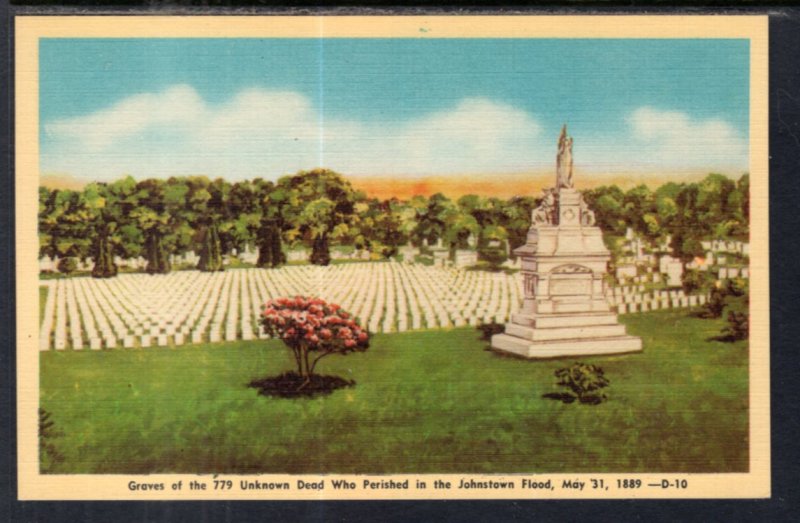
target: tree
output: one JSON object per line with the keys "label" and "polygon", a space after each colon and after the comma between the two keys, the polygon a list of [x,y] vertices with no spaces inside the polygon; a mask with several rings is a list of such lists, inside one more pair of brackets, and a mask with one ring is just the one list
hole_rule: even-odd
{"label": "tree", "polygon": [[145,251],[147,262],[145,271],[149,274],[166,274],[170,272],[171,266],[168,255],[165,250],[164,246],[163,237],[159,234],[151,231],[147,237]]}
{"label": "tree", "polygon": [[295,176],[281,178],[276,185],[282,190],[282,197],[286,203],[283,209],[283,219],[290,228],[294,229],[293,236],[299,235],[312,244],[311,263],[325,265],[330,262],[330,242],[350,236],[358,223],[355,207],[356,203],[365,199],[363,194],[356,192],[349,183],[338,173],[325,169],[316,169],[311,171],[302,171]]}
{"label": "tree", "polygon": [[627,226],[626,218],[623,209],[623,200],[625,195],[621,189],[615,186],[603,186],[582,192],[584,199],[589,207],[595,212],[596,222],[599,227],[604,231],[619,236],[623,235]]}
{"label": "tree", "polygon": [[93,234],[94,242],[92,257],[94,261],[94,266],[92,270],[92,277],[99,278],[106,278],[115,276],[118,270],[113,257],[113,234],[117,226],[117,218],[116,214],[119,208],[113,194],[105,183],[91,183],[84,188],[83,195],[90,218],[89,227]]}
{"label": "tree", "polygon": [[490,225],[485,228],[483,233],[484,241],[479,243],[478,254],[480,259],[490,264],[493,269],[497,269],[508,259],[507,250],[507,233],[504,227],[494,225]]}
{"label": "tree", "polygon": [[676,198],[677,212],[671,223],[670,231],[671,239],[671,248],[675,257],[680,259],[684,266],[684,274],[686,271],[686,264],[695,258],[704,254],[701,241],[708,227],[699,223],[698,204],[697,206],[699,192],[696,185],[691,184],[682,188]]}
{"label": "tree", "polygon": [[509,248],[511,252],[512,258],[517,259],[513,253],[514,249],[523,246],[527,241],[527,234],[531,224],[531,217],[533,210],[537,207],[537,203],[535,199],[531,197],[516,196],[508,200],[504,210],[506,217],[506,228],[508,235]]}
{"label": "tree", "polygon": [[257,179],[256,184],[261,202],[261,216],[260,227],[257,234],[257,243],[259,254],[256,266],[263,267],[278,267],[286,262],[286,256],[283,249],[284,207],[289,204],[291,193],[284,188],[275,186],[270,182],[265,182]]}
{"label": "tree", "polygon": [[101,234],[97,237],[94,257],[95,263],[92,272],[92,277],[99,278],[106,278],[116,276],[118,269],[114,262],[111,245],[109,238],[109,234]]}
{"label": "tree", "polygon": [[280,298],[267,302],[263,308],[261,321],[266,333],[283,341],[286,346],[290,348],[294,357],[298,375],[303,379],[298,390],[307,386],[313,377],[316,366],[321,359],[333,354],[343,355],[357,351],[365,351],[368,347],[369,336],[366,330],[357,323],[350,314],[335,304],[329,304],[321,299],[298,296],[293,298]]}
{"label": "tree", "polygon": [[451,203],[445,207],[441,214],[444,225],[442,236],[444,243],[449,247],[451,256],[454,257],[456,249],[463,249],[468,247],[470,236],[477,237],[481,231],[480,226],[473,216],[465,212],[458,206]]}
{"label": "tree", "polygon": [[86,200],[82,192],[69,190],[45,190],[40,190],[39,227],[40,255],[61,258],[70,257],[84,259],[91,255],[93,240],[93,232],[90,227],[93,219],[92,211],[88,208]]}
{"label": "tree", "polygon": [[262,219],[262,223],[257,237],[258,253],[258,257],[256,265],[259,267],[277,267],[280,263],[280,256],[277,260],[273,255],[274,253],[275,237],[280,234],[273,220],[267,219]]}
{"label": "tree", "polygon": [[224,266],[221,252],[221,244],[217,227],[216,222],[212,221],[206,228],[204,234],[197,268],[202,272],[224,271]]}
{"label": "tree", "polygon": [[167,183],[161,180],[153,179],[142,180],[137,185],[138,189],[142,192],[144,205],[138,206],[131,214],[135,219],[144,236],[144,255],[147,263],[145,271],[149,274],[165,274],[171,271],[167,241],[168,236],[172,231],[176,218],[173,209],[179,197],[169,190]]}

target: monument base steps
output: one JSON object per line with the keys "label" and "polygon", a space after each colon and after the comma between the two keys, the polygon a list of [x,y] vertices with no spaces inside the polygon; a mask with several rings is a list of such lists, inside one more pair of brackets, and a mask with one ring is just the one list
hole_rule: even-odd
{"label": "monument base steps", "polygon": [[532,341],[562,340],[575,339],[598,338],[604,338],[621,336],[625,336],[625,326],[620,324],[612,325],[591,325],[575,327],[534,328],[517,325],[511,323],[506,325],[505,334]]}
{"label": "monument base steps", "polygon": [[514,354],[530,359],[543,359],[601,355],[611,355],[638,352],[642,351],[642,343],[640,338],[626,335],[601,338],[549,340],[537,341],[528,340],[507,334],[493,335],[491,344],[493,349]]}

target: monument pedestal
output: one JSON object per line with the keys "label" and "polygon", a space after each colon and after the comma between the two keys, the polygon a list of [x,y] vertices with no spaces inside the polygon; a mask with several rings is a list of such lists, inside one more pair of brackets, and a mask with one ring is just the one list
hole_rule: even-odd
{"label": "monument pedestal", "polygon": [[626,335],[625,326],[618,323],[616,314],[611,311],[605,296],[605,276],[610,255],[603,242],[601,230],[594,225],[593,214],[586,207],[579,192],[571,188],[561,187],[554,199],[554,206],[534,211],[534,223],[529,230],[526,244],[514,251],[520,257],[524,289],[524,301],[521,309],[506,325],[505,333],[492,336],[492,348],[530,358],[549,358],[627,353],[642,351],[641,338]]}

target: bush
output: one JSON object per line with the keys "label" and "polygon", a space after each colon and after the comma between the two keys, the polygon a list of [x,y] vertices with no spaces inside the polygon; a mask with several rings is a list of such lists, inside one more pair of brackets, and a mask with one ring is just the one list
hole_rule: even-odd
{"label": "bush", "polygon": [[335,304],[329,304],[321,299],[298,296],[294,298],[281,298],[269,301],[264,305],[261,322],[267,334],[281,340],[292,350],[297,368],[297,374],[302,380],[293,387],[296,392],[312,384],[315,368],[319,360],[331,354],[347,354],[351,352],[368,350],[369,336],[367,330],[359,325],[350,314]]}
{"label": "bush", "polygon": [[558,369],[553,373],[558,380],[557,385],[567,388],[570,392],[545,394],[544,397],[561,400],[565,403],[572,403],[577,399],[580,403],[594,405],[601,403],[607,399],[606,395],[598,392],[610,384],[609,380],[604,375],[604,371],[599,366],[575,362],[572,366]]}
{"label": "bush", "polygon": [[729,310],[727,314],[727,326],[723,328],[723,336],[733,341],[738,340],[749,339],[749,313],[746,311],[739,311]]}
{"label": "bush", "polygon": [[477,326],[477,330],[481,331],[482,335],[480,339],[488,341],[491,340],[492,336],[498,334],[504,333],[505,329],[505,325],[501,323],[493,322],[488,323],[482,323]]}
{"label": "bush", "polygon": [[705,290],[711,288],[713,283],[713,276],[708,271],[686,270],[682,277],[682,289],[687,295],[699,290]]}
{"label": "bush", "polygon": [[77,260],[73,257],[67,257],[60,259],[57,265],[57,268],[61,273],[69,275],[77,270],[78,266]]}
{"label": "bush", "polygon": [[508,258],[505,242],[495,240],[478,250],[479,258],[488,263],[494,268],[501,266]]}
{"label": "bush", "polygon": [[715,286],[711,290],[708,301],[705,308],[706,317],[713,318],[719,318],[722,316],[725,305],[726,292],[724,288]]}
{"label": "bush", "polygon": [[720,339],[724,341],[732,341],[745,339],[749,338],[749,294],[747,280],[741,279],[732,279],[726,281],[721,285],[712,288],[705,310],[705,316],[711,318],[719,318],[725,316],[727,324],[723,329]]}
{"label": "bush", "polygon": [[723,329],[722,333],[725,338],[732,341],[748,339],[749,335],[749,292],[748,285],[746,280],[729,280],[727,283],[727,294],[725,300],[725,307],[727,324]]}
{"label": "bush", "polygon": [[54,428],[55,423],[51,418],[51,413],[39,407],[38,412],[38,437],[39,445],[40,467],[40,472],[49,472],[55,464],[63,461],[64,457],[53,443],[53,439],[63,436],[62,432]]}

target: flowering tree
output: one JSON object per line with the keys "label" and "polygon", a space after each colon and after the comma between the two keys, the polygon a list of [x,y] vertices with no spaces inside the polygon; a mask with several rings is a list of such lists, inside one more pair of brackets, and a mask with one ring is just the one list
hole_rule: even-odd
{"label": "flowering tree", "polygon": [[320,359],[331,354],[344,354],[368,349],[368,332],[356,323],[351,314],[345,311],[339,305],[326,303],[323,299],[298,296],[293,298],[280,298],[268,301],[263,307],[261,323],[268,334],[283,341],[293,351],[298,373],[304,380],[301,389],[310,382],[315,368]]}

